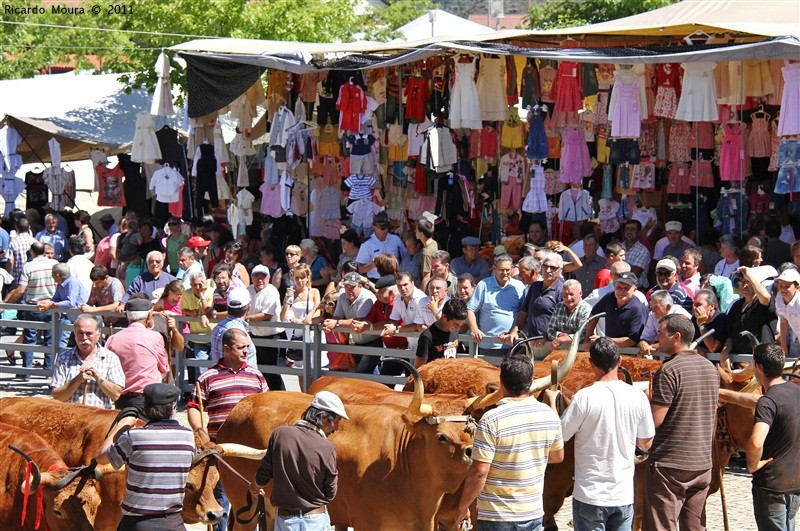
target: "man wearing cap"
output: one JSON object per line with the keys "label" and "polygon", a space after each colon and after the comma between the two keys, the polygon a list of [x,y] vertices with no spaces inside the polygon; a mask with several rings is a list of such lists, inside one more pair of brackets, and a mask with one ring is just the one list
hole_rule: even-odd
{"label": "man wearing cap", "polygon": [[[591,316],[604,312],[606,313],[605,334],[621,347],[628,347],[636,345],[639,340],[648,316],[647,307],[635,297],[636,287],[638,280],[635,274],[629,271],[619,274],[613,283],[614,291],[604,296],[592,309]],[[594,342],[599,336],[595,332],[596,320],[590,320],[587,326],[585,336],[589,342]],[[585,350],[589,350],[587,344]]]}
{"label": "man wearing cap", "polygon": [[481,244],[480,238],[469,236],[461,239],[462,244],[463,256],[453,259],[450,268],[455,276],[459,276],[464,273],[471,273],[476,282],[488,277],[489,273],[488,263],[484,260],[478,257],[478,250]]}
{"label": "man wearing cap", "polygon": [[779,295],[775,300],[776,312],[780,320],[780,345],[786,356],[789,357],[788,345],[787,344],[790,329],[792,338],[800,338],[800,293],[798,293],[798,286],[800,286],[800,273],[797,269],[789,268],[782,272],[776,281]]}
{"label": "man wearing cap", "polygon": [[434,226],[431,220],[424,216],[417,223],[416,236],[423,243],[422,254],[419,264],[420,289],[427,292],[427,285],[432,275],[431,268],[431,262],[434,253],[438,251],[438,243],[433,239],[434,231]]}
{"label": "man wearing cap", "polygon": [[[364,320],[369,313],[376,300],[375,294],[363,287],[367,280],[355,271],[346,274],[343,280],[344,293],[339,295],[334,313],[334,318],[325,320],[322,325],[327,333],[338,327],[352,328],[355,320]],[[351,336],[355,344],[364,346],[376,337],[352,332]]]}
{"label": "man wearing cap", "polygon": [[695,246],[693,241],[682,234],[682,223],[677,221],[670,221],[665,224],[666,235],[655,243],[653,255],[653,260],[658,261],[667,256],[672,256],[679,259],[685,249]]}
{"label": "man wearing cap", "polygon": [[[281,306],[279,293],[276,287],[270,283],[270,271],[267,266],[259,264],[254,267],[251,272],[252,285],[247,288],[252,300],[252,312],[245,316],[245,320],[250,324],[251,336],[261,339],[282,339],[286,336],[284,327],[269,326],[265,323],[279,321]],[[258,365],[267,365],[276,366],[278,361],[281,349],[274,346],[264,346],[256,345],[256,352]],[[284,390],[285,386],[280,374],[263,373],[270,390]]]}
{"label": "man wearing cap", "polygon": [[[612,282],[604,287],[594,290],[584,299],[589,305],[593,307],[606,295],[614,292],[614,286],[613,281],[617,279],[622,272],[631,272],[631,266],[626,262],[617,262],[611,266]],[[595,329],[599,336],[605,334],[605,318],[595,319],[596,327]],[[633,295],[647,308],[648,302],[643,291],[637,289]]]}
{"label": "man wearing cap", "polygon": [[447,251],[439,250],[432,255],[431,262],[431,274],[432,278],[439,278],[445,280],[447,288],[447,293],[450,298],[454,298],[457,297],[457,276],[453,274],[450,268],[450,255]]}
{"label": "man wearing cap", "polygon": [[655,290],[665,290],[669,292],[672,297],[674,303],[682,307],[688,312],[692,312],[692,299],[686,290],[681,284],[679,280],[679,265],[676,258],[669,256],[658,261],[655,270],[657,286],[650,290],[650,293]]}
{"label": "man wearing cap", "polygon": [[170,274],[163,271],[164,261],[164,254],[159,251],[152,251],[146,255],[147,270],[136,277],[131,283],[122,298],[117,311],[119,312],[123,311],[125,305],[134,294],[140,293],[144,293],[148,298],[152,298],[154,290],[164,287],[176,278]]}
{"label": "man wearing cap", "polygon": [[126,379],[125,385],[115,405],[118,410],[127,407],[138,407],[141,413],[144,404],[143,391],[148,384],[160,382],[169,370],[169,365],[164,340],[159,333],[148,328],[146,324],[150,314],[151,306],[150,300],[144,294],[137,294],[125,304],[125,312],[130,325],[107,338],[105,346],[119,357]]}
{"label": "man wearing cap", "polygon": [[49,385],[54,399],[59,401],[77,403],[105,409],[114,409],[113,401],[118,399],[126,380],[120,361],[116,354],[98,344],[103,319],[87,314],[81,314],[74,323],[76,346],[58,356],[54,365],[52,379]]}
{"label": "man wearing cap", "polygon": [[384,253],[393,254],[400,261],[403,256],[407,254],[403,243],[399,237],[389,231],[390,227],[388,216],[385,212],[380,212],[373,217],[373,234],[362,244],[356,257],[356,261],[359,265],[359,272],[366,275],[371,279],[377,280],[379,277],[374,261],[375,257]]}
{"label": "man wearing cap", "polygon": [[55,254],[54,258],[59,261],[64,260],[64,250],[67,243],[66,236],[58,228],[58,221],[54,214],[47,214],[44,219],[45,227],[43,230],[36,234],[35,239],[40,242],[45,243],[49,243],[54,246]]}
{"label": "man wearing cap", "polygon": [[[264,377],[256,368],[248,365],[247,358],[249,353],[250,337],[240,329],[232,328],[224,332],[221,338],[223,355],[215,364],[198,377],[197,383],[187,404],[188,423],[202,443],[216,442],[217,432],[235,406],[247,396],[267,391],[267,384]],[[220,522],[215,525],[215,529],[225,530],[229,505],[220,482],[214,489],[215,496],[226,513]],[[200,411],[200,403],[204,404],[208,417],[208,427],[204,426],[204,420]]]}
{"label": "man wearing cap", "polygon": [[773,274],[777,273],[771,266],[750,268],[742,266],[737,271],[734,282],[734,287],[738,287],[740,296],[728,309],[728,338],[720,355],[720,366],[727,371],[731,372],[730,354],[751,354],[753,348],[749,339],[740,334],[744,331],[750,331],[760,343],[774,343],[778,330],[778,317],[776,313],[776,301],[764,285],[765,274]]}
{"label": "man wearing cap", "polygon": [[294,425],[277,427],[271,435],[266,453],[259,466],[251,483],[250,491],[255,500],[269,482],[273,481],[270,502],[277,509],[275,528],[281,530],[326,530],[330,528],[330,518],[325,507],[336,497],[338,475],[336,463],[336,449],[328,439],[337,429],[340,419],[349,420],[341,400],[334,394],[328,391],[321,391],[314,396],[309,407]]}
{"label": "man wearing cap", "polygon": [[565,281],[561,275],[563,267],[563,258],[558,253],[548,252],[543,258],[541,268],[542,279],[533,283],[527,291],[523,308],[516,317],[515,323],[509,334],[508,341],[512,346],[517,340],[519,327],[523,327],[527,337],[542,337],[542,344],[548,329],[551,317],[556,307],[562,300],[563,289]]}
{"label": "man wearing cap", "polygon": [[479,345],[479,349],[482,354],[501,355],[508,351],[508,346],[497,342],[483,342],[484,335],[499,337],[513,331],[516,316],[523,309],[525,298],[524,294],[525,286],[519,281],[511,278],[511,273],[513,261],[509,255],[503,254],[496,257],[494,263],[494,274],[478,282],[475,290],[467,305],[468,314],[467,319],[473,342]]}
{"label": "man wearing cap", "polygon": [[122,503],[122,519],[117,529],[123,530],[156,529],[170,531],[183,531],[185,527],[181,515],[186,483],[195,455],[194,436],[191,429],[182,426],[172,418],[181,393],[179,388],[171,384],[155,383],[146,386],[143,390],[143,418],[150,419],[146,426],[132,429],[127,423],[117,429],[113,429],[100,448],[96,459],[99,464],[112,464],[116,470],[127,464],[128,468],[126,493]]}
{"label": "man wearing cap", "polygon": [[[249,325],[245,318],[250,308],[251,298],[250,294],[246,288],[242,287],[238,287],[228,291],[227,302],[227,312],[226,317],[215,326],[212,333],[211,341],[210,360],[216,362],[223,357],[222,335],[229,329],[238,329],[242,331],[246,334],[249,334]],[[249,338],[249,351],[246,362],[252,367],[256,369],[257,363],[256,348]]]}
{"label": "man wearing cap", "polygon": [[179,268],[175,275],[177,279],[182,280],[184,289],[190,289],[189,280],[189,274],[196,271],[203,272],[202,262],[197,260],[195,252],[191,247],[182,247],[178,252],[177,256]]}
{"label": "man wearing cap", "polygon": [[212,243],[200,236],[192,236],[187,242],[186,246],[194,251],[194,257],[196,261],[202,264],[207,254],[209,245]]}
{"label": "man wearing cap", "polygon": [[119,227],[116,223],[114,217],[110,214],[106,213],[99,218],[100,226],[106,231],[106,235],[110,237],[114,236],[115,234],[119,233]]}

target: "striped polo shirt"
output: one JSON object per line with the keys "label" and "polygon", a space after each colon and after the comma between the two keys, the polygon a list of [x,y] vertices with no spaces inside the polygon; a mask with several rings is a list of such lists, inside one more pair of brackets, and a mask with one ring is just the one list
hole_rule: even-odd
{"label": "striped polo shirt", "polygon": [[124,464],[128,465],[126,494],[122,502],[122,514],[132,516],[165,515],[180,512],[183,504],[185,486],[195,453],[194,435],[191,429],[182,426],[175,420],[166,419],[151,422],[141,428],[133,428],[121,434],[115,444],[108,449],[106,453],[112,465],[117,469],[121,468]]}
{"label": "striped polo shirt", "polygon": [[[239,369],[234,370],[222,364],[222,359],[212,367],[205,371],[198,379],[202,400],[209,418],[207,429],[210,437],[213,442],[219,428],[236,405],[244,398],[250,395],[267,391],[267,384],[262,374],[256,369],[244,364]],[[192,408],[199,409],[199,402],[196,387],[186,408]]]}
{"label": "striped polo shirt", "polygon": [[479,423],[475,437],[472,458],[477,461],[491,464],[485,484],[477,499],[478,520],[516,522],[525,522],[541,518],[544,514],[542,497],[544,477],[550,451],[563,448],[560,419],[553,410],[537,401],[533,396],[501,399],[497,408],[485,414]]}
{"label": "striped polo shirt", "polygon": [[19,281],[20,285],[26,285],[26,303],[32,303],[52,299],[58,286],[52,276],[52,267],[58,263],[56,260],[40,256],[24,264]]}

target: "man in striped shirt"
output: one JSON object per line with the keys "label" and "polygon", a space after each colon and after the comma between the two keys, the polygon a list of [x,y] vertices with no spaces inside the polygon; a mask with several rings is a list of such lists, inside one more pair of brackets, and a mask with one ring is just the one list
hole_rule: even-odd
{"label": "man in striped shirt", "polygon": [[[250,343],[249,335],[237,328],[230,328],[222,336],[222,347],[223,355],[214,366],[208,369],[198,377],[199,395],[196,387],[187,406],[188,422],[202,442],[214,441],[219,428],[236,405],[244,398],[252,394],[265,392],[267,388],[266,380],[256,368],[247,365]],[[215,530],[226,530],[229,506],[220,482],[215,488],[215,495],[225,512],[223,519],[214,526]],[[199,406],[202,399],[209,418],[208,427],[204,428]]]}
{"label": "man in striped shirt", "polygon": [[135,428],[125,425],[113,431],[101,446],[96,459],[99,464],[111,463],[117,470],[128,463],[126,494],[121,505],[123,517],[117,528],[121,530],[156,529],[167,531],[184,531],[185,527],[181,515],[186,482],[195,454],[194,437],[191,430],[182,426],[170,417],[174,414],[176,402],[182,393],[179,388],[170,384],[154,383],[144,387],[144,413],[150,420],[144,427]]}
{"label": "man in striped shirt", "polygon": [[472,456],[473,462],[465,481],[456,523],[469,518],[469,507],[477,496],[478,522],[476,531],[510,530],[509,523],[514,523],[517,529],[540,531],[544,514],[542,498],[545,469],[548,463],[557,463],[563,461],[564,455],[560,421],[555,411],[528,395],[533,376],[533,365],[526,357],[514,356],[503,359],[500,376],[501,390],[504,397],[495,409],[485,414],[478,424]]}

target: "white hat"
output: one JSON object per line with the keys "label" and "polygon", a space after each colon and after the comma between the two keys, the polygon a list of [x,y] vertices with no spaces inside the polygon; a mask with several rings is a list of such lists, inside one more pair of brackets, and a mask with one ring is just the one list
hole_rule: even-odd
{"label": "white hat", "polygon": [[677,268],[674,261],[668,258],[665,258],[658,261],[655,270],[662,269],[668,270],[672,272],[676,272]]}
{"label": "white hat", "polygon": [[665,229],[667,232],[672,231],[682,231],[682,223],[677,221],[670,221],[665,224]]}
{"label": "white hat", "polygon": [[243,308],[249,305],[251,301],[250,295],[247,289],[242,287],[238,287],[228,292],[227,301],[227,307],[235,309]]}
{"label": "white hat", "polygon": [[260,264],[252,268],[251,275],[261,274],[264,274],[269,277],[270,275],[270,271],[268,267]]}
{"label": "white hat", "polygon": [[314,395],[311,406],[339,416],[346,420],[350,420],[346,413],[341,399],[333,393],[328,391],[320,391]]}
{"label": "white hat", "polygon": [[789,268],[784,271],[778,276],[777,280],[780,280],[788,282],[792,282],[800,285],[800,273],[797,269]]}
{"label": "white hat", "polygon": [[752,281],[764,284],[765,281],[773,279],[778,276],[778,271],[774,267],[770,266],[760,266],[754,267],[748,269],[749,276]]}

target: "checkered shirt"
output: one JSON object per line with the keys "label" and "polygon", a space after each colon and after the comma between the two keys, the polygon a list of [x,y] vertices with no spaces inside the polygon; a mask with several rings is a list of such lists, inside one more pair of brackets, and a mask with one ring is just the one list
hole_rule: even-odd
{"label": "checkered shirt", "polygon": [[565,304],[563,301],[556,304],[547,329],[547,339],[552,341],[561,333],[567,334],[571,337],[577,332],[581,325],[587,321],[591,312],[591,307],[585,300],[581,300],[570,315]]}
{"label": "checkered shirt", "polygon": [[646,246],[645,246],[638,240],[631,249],[625,251],[625,261],[632,267],[637,266],[642,268],[643,273],[638,280],[638,287],[646,288],[648,287],[647,274],[648,273],[651,260],[651,256]]}
{"label": "checkered shirt", "polygon": [[28,232],[17,234],[9,245],[9,251],[11,252],[14,261],[11,273],[15,281],[19,281],[23,273],[24,264],[28,261],[28,255],[31,245],[36,242],[29,230]]}
{"label": "checkered shirt", "polygon": [[[72,348],[58,355],[54,367],[50,388],[54,389],[64,385],[77,376],[83,363],[76,347]],[[125,387],[126,378],[119,359],[115,353],[98,345],[93,365],[98,371],[103,379],[107,379],[123,388]],[[85,405],[108,409],[114,409],[114,402],[103,393],[97,381],[91,378],[88,382]],[[67,402],[83,404],[84,386],[79,386]]]}

